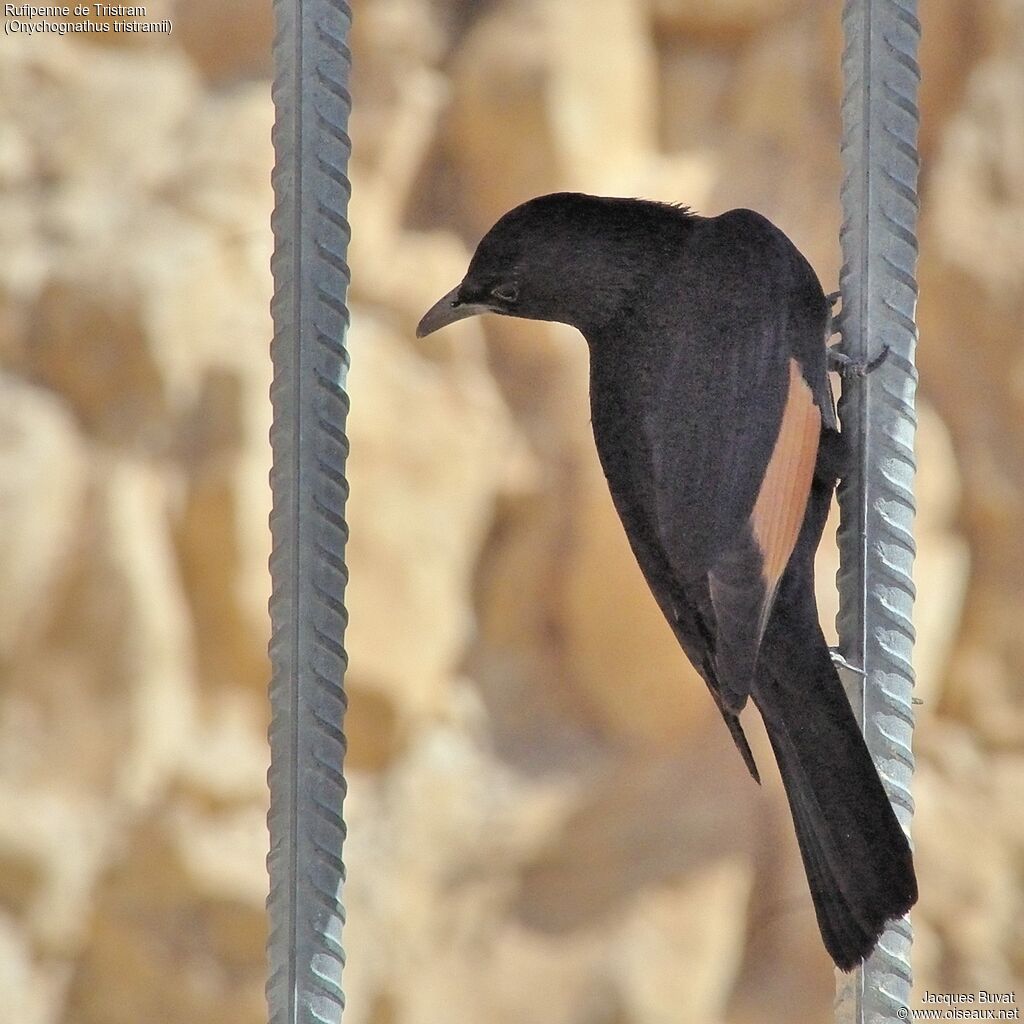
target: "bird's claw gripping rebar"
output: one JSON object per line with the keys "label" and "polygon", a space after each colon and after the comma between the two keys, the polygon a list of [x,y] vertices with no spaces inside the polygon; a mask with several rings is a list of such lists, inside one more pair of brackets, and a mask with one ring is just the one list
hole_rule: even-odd
{"label": "bird's claw gripping rebar", "polygon": [[[877,356],[866,362],[860,362],[841,352],[838,346],[829,347],[827,351],[828,359],[828,370],[837,373],[842,379],[861,378],[869,374],[884,362],[889,353],[889,346],[885,345]],[[841,328],[835,326],[838,318],[834,311],[842,296],[839,290],[825,296],[830,308],[826,339],[841,333]]]}
{"label": "bird's claw gripping rebar", "polygon": [[837,648],[830,648],[829,651],[833,664],[838,668],[844,669],[858,676],[865,676],[866,674],[864,669],[852,664],[841,654]]}
{"label": "bird's claw gripping rebar", "polygon": [[842,379],[863,378],[879,367],[887,359],[890,349],[886,344],[877,356],[866,362],[860,362],[843,353],[835,346],[828,348],[828,369],[839,374]]}

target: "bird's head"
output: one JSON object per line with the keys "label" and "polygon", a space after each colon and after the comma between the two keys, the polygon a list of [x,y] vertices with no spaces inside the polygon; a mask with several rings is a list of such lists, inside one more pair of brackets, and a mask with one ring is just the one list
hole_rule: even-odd
{"label": "bird's head", "polygon": [[424,315],[417,328],[417,336],[422,338],[458,320],[488,312],[534,320],[560,321],[583,329],[588,324],[599,320],[622,302],[623,293],[636,286],[638,262],[634,248],[645,233],[637,230],[637,218],[647,219],[644,208],[673,209],[656,204],[624,199],[608,199],[573,193],[557,193],[532,199],[502,216],[480,241],[463,280]]}

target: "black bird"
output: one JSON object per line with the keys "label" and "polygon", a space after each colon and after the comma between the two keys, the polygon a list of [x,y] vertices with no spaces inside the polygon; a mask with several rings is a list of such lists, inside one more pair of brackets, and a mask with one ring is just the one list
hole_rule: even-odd
{"label": "black bird", "polygon": [[532,199],[503,216],[480,242],[462,282],[426,313],[416,332],[421,337],[465,317],[487,312],[570,324],[582,331],[590,350],[590,398],[595,442],[613,501],[645,578],[685,654],[702,675],[754,780],[760,778],[738,717],[749,696],[762,715],[785,787],[824,945],[839,968],[850,970],[872,951],[887,920],[904,915],[918,898],[910,848],[878,778],[820,629],[813,587],[813,563],[844,456],[827,374],[831,307],[811,266],[782,231],[754,211],[738,209],[708,219],[681,207],[656,202],[560,193]]}

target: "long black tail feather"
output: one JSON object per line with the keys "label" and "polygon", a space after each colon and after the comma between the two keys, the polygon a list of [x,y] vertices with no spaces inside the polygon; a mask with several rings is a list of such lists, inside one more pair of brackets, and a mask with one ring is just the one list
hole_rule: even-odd
{"label": "long black tail feather", "polygon": [[[904,915],[917,899],[917,888],[910,850],[867,753],[838,758],[825,770],[815,756],[808,758],[783,725],[765,719],[787,795],[818,922],[826,948],[839,968],[850,971],[872,951],[888,920]],[[838,726],[830,722],[829,732]]]}
{"label": "long black tail feather", "polygon": [[827,949],[840,969],[850,970],[872,951],[888,920],[904,915],[917,899],[917,886],[910,848],[878,776],[813,613],[813,596],[807,596],[811,609],[778,608],[772,636],[766,638],[753,698],[763,717],[785,787],[820,929]]}
{"label": "long black tail feather", "polygon": [[[873,951],[887,921],[903,916],[917,900],[918,889],[910,846],[890,804],[845,693],[819,625],[813,587],[813,561],[832,495],[832,475],[829,471],[815,478],[800,538],[781,583],[760,650],[752,696],[764,720],[784,784],[821,933],[827,950],[839,968],[849,971]],[[823,431],[823,441],[839,437]]]}

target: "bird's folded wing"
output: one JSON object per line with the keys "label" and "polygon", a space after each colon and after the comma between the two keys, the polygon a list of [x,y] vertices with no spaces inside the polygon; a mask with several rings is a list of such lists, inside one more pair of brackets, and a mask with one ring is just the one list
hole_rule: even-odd
{"label": "bird's folded wing", "polygon": [[819,408],[792,353],[804,350],[803,328],[794,324],[786,268],[761,247],[747,241],[749,231],[741,238],[713,235],[693,257],[693,279],[685,282],[687,294],[702,298],[680,319],[673,339],[674,355],[662,372],[644,425],[654,473],[655,516],[661,545],[679,585],[706,584],[710,607],[702,613],[713,638],[715,671],[722,696],[730,707],[740,707],[748,693],[761,637],[771,611],[773,595],[792,552],[803,518],[815,464],[821,420]]}
{"label": "bird's folded wing", "polygon": [[716,671],[726,702],[742,703],[749,688],[778,585],[792,554],[804,517],[816,460],[821,427],[821,413],[795,359],[790,359],[787,399],[773,450],[762,478],[750,518],[707,575],[716,624]]}
{"label": "bird's folded wing", "polygon": [[754,536],[762,557],[762,575],[769,594],[759,620],[759,633],[763,634],[772,597],[793,550],[803,521],[815,466],[821,429],[821,413],[795,359],[789,360],[789,388],[780,430],[760,488],[751,518]]}

